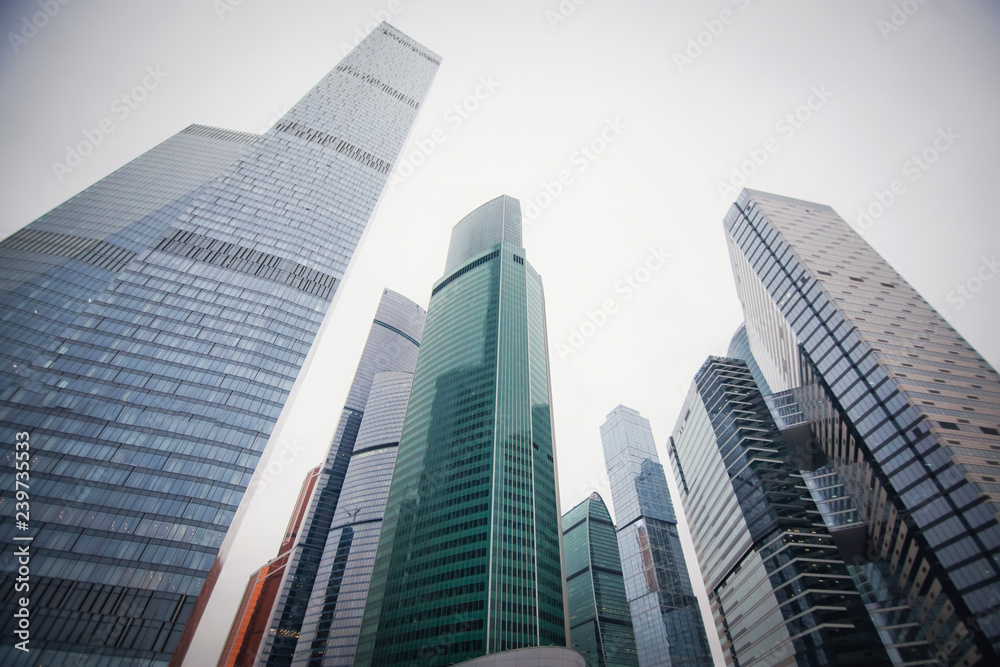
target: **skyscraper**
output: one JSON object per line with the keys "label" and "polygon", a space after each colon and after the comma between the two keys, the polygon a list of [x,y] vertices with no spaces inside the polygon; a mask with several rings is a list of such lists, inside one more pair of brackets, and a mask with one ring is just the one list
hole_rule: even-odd
{"label": "skyscraper", "polygon": [[596,492],[564,515],[562,520],[564,552],[571,645],[586,659],[588,667],[639,667],[631,616],[627,600],[615,528],[602,498]]}
{"label": "skyscraper", "polygon": [[998,664],[1000,656],[1000,528],[997,517],[1000,488],[1000,376],[830,207],[745,189],[723,220],[738,290],[747,324],[749,345],[773,392],[794,391],[821,453],[827,458],[868,530],[860,562],[883,577],[871,593],[873,614],[888,613],[899,598],[916,613],[936,660],[945,664]]}
{"label": "skyscraper", "polygon": [[[401,425],[427,313],[415,303],[386,288],[383,293],[344,406],[339,423],[282,583],[281,593],[270,614],[268,632],[260,652],[260,664],[287,665],[298,655],[323,657],[328,640],[353,654],[360,618],[349,617],[350,599],[362,607],[374,551],[399,437],[396,432]],[[340,601],[341,581],[347,575],[351,593]],[[309,623],[303,632],[308,610]],[[353,623],[353,634],[346,629]]]}
{"label": "skyscraper", "polygon": [[526,260],[521,243],[521,212],[518,200],[502,195],[470,213],[453,228],[444,276],[433,286],[423,340],[401,437],[357,653],[357,665],[443,665],[523,647],[566,644],[564,602],[544,308],[541,279]]}
{"label": "skyscraper", "polygon": [[271,610],[276,599],[288,562],[291,551],[297,539],[314,488],[322,467],[318,466],[308,473],[303,483],[284,537],[278,550],[278,555],[252,574],[249,580],[218,664],[221,667],[252,667],[266,632]]}
{"label": "skyscraper", "polygon": [[[383,23],[262,137],[193,126],[63,204],[0,244],[3,266],[0,324],[0,423],[9,442],[16,432],[30,432],[31,519],[27,531],[15,530],[13,486],[2,489],[4,550],[12,550],[12,535],[31,537],[31,663],[58,664],[97,655],[103,664],[165,664],[174,651],[278,415],[370,217],[440,61],[438,57]],[[0,640],[0,663],[21,665],[25,657],[6,632]],[[13,577],[7,571],[0,574],[4,615],[14,613]]]}
{"label": "skyscraper", "polygon": [[676,520],[663,467],[659,462],[649,422],[633,409],[619,405],[608,416],[601,428],[601,436],[617,522],[617,535],[640,667],[712,664],[712,658],[698,601],[692,589],[678,533]]}
{"label": "skyscraper", "polygon": [[789,447],[772,417],[746,363],[735,358],[709,357],[696,375],[670,440],[669,451],[727,665],[891,665],[848,569],[792,461]]}

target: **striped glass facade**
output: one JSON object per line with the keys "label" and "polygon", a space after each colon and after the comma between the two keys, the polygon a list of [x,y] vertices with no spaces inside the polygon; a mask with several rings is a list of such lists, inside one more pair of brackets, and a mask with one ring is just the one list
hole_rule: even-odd
{"label": "striped glass facade", "polygon": [[619,553],[615,528],[603,499],[594,492],[590,497],[566,513],[562,518],[564,555],[571,644],[586,660],[588,667],[638,667],[638,659]]}
{"label": "striped glass facade", "polygon": [[[22,431],[32,434],[30,531],[15,528],[12,484],[0,490],[4,563],[12,561],[13,535],[32,537],[31,657],[13,648],[12,634],[0,636],[0,664],[69,665],[95,656],[104,665],[166,665],[175,650],[284,402],[361,237],[440,60],[384,23],[378,27],[262,137],[193,126],[94,185],[1,243],[0,313],[0,427],[7,442]],[[2,612],[14,613],[13,576],[1,572]]]}
{"label": "striped glass facade", "polygon": [[567,639],[562,581],[559,520],[551,420],[544,304],[540,277],[526,261],[520,242],[521,216],[518,200],[502,195],[468,214],[452,231],[452,246],[445,275],[435,284],[397,457],[357,654],[357,665],[446,665],[481,656],[529,646],[565,645]]}
{"label": "striped glass facade", "polygon": [[883,576],[870,593],[872,614],[891,617],[899,607],[892,600],[902,600],[916,615],[930,649],[927,659],[950,665],[992,665],[1000,662],[1000,569],[1000,459],[1000,376],[834,210],[822,205],[749,190],[742,192],[724,220],[736,282],[747,325],[749,345],[773,391],[794,390],[821,451],[843,484],[868,531],[861,562],[872,563]]}
{"label": "striped glass facade", "polygon": [[691,586],[664,471],[657,454],[649,422],[633,409],[618,405],[601,427],[601,436],[617,519],[617,535],[639,662],[642,667],[711,664],[712,658],[698,601]]}
{"label": "striped glass facade", "polygon": [[[324,653],[339,592],[330,590],[329,609],[324,613],[322,609],[326,602],[313,596],[326,597],[330,582],[331,557],[345,559],[354,550],[357,559],[371,539],[367,534],[373,526],[366,525],[356,545],[338,527],[353,531],[346,506],[342,508],[339,503],[344,492],[357,493],[356,484],[365,482],[356,476],[361,469],[371,475],[373,484],[385,485],[392,470],[394,451],[369,448],[397,443],[399,437],[384,439],[386,426],[391,431],[391,396],[381,400],[384,389],[376,386],[376,379],[388,372],[402,373],[404,377],[415,369],[426,312],[415,303],[386,288],[383,293],[344,406],[334,438],[317,482],[299,538],[292,551],[280,594],[273,608],[267,634],[260,651],[260,663],[267,665],[289,665],[297,655],[316,653],[318,661]],[[368,518],[374,520],[379,500],[373,497]],[[311,623],[305,639],[300,643],[307,612]],[[345,483],[353,463],[354,469],[351,487]],[[361,439],[365,432],[375,434],[374,441]],[[397,401],[400,395],[397,381],[392,395]],[[367,410],[370,403],[375,410],[370,420]],[[359,447],[370,450],[361,455]]]}
{"label": "striped glass facade", "polygon": [[671,464],[677,480],[727,665],[749,666],[808,665],[891,665],[849,571],[794,463],[794,458],[744,360],[710,356],[696,375],[669,443]]}
{"label": "striped glass facade", "polygon": [[321,563],[309,603],[293,664],[312,667],[353,664],[395,461],[413,377],[412,373],[384,372],[375,376]]}

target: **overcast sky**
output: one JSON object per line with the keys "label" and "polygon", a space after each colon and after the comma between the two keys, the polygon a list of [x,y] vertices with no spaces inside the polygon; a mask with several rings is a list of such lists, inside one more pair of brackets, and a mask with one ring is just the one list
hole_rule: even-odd
{"label": "overcast sky", "polygon": [[[724,354],[741,317],[720,221],[741,185],[833,206],[995,366],[999,360],[1000,232],[994,205],[1000,148],[1000,6],[997,2],[724,0],[671,2],[594,0],[485,3],[427,0],[355,1],[191,0],[157,3],[114,0],[53,4],[48,18],[37,0],[7,0],[0,5],[4,44],[0,47],[1,235],[9,234],[193,122],[261,133],[338,62],[345,51],[383,17],[444,59],[353,267],[274,439],[300,453],[251,504],[187,664],[215,664],[249,573],[274,556],[303,474],[324,458],[383,286],[427,305],[431,285],[443,272],[450,229],[467,212],[501,193],[515,196],[530,215],[523,237],[528,259],[544,277],[562,510],[566,511],[596,489],[611,505],[598,430],[610,409],[622,402],[651,420],[662,462],[670,473],[664,446],[694,373],[709,354]],[[101,127],[109,127],[91,154],[65,168],[67,149]],[[687,553],[695,584],[701,584],[692,552]]]}

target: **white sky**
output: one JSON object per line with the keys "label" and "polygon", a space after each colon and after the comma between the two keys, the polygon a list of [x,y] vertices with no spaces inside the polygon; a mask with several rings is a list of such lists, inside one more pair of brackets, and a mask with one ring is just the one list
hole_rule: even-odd
{"label": "white sky", "polygon": [[[386,194],[298,389],[279,437],[303,451],[250,506],[187,665],[215,664],[249,573],[274,555],[304,473],[323,459],[382,288],[390,287],[426,306],[431,286],[443,270],[450,228],[467,212],[501,193],[534,202],[564,170],[565,187],[525,229],[524,242],[529,259],[545,280],[562,511],[598,490],[610,504],[598,429],[613,406],[624,403],[649,418],[667,471],[665,444],[694,373],[708,354],[724,354],[741,317],[720,222],[733,198],[717,189],[754,151],[762,165],[748,167],[746,186],[831,205],[851,222],[897,179],[896,201],[865,231],[867,240],[995,366],[1000,362],[1000,281],[990,263],[1000,252],[1000,228],[991,202],[1000,151],[1000,6],[993,2],[725,0],[672,2],[596,0],[484,3],[431,0],[353,1],[201,0],[149,3],[120,0],[68,3],[26,39],[10,38],[39,7],[35,0],[17,0],[0,7],[0,125],[4,158],[0,167],[0,235],[9,234],[192,122],[254,132],[265,129],[340,60],[345,45],[372,27],[378,14],[444,58],[404,154],[435,145],[408,177]],[[58,179],[52,165],[105,118],[115,127],[79,166]],[[561,346],[610,298],[615,310],[574,353],[559,355]],[[141,84],[147,66],[166,74],[125,117],[115,99]],[[653,249],[671,256],[633,293],[619,282],[645,264]],[[495,86],[463,119],[448,110],[474,94],[482,78]],[[579,151],[602,134],[612,139],[592,161]],[[933,162],[923,171],[908,160],[926,150]],[[799,123],[784,121],[817,92]],[[562,22],[549,21],[560,6],[574,9]],[[700,582],[692,552],[687,553],[695,584]],[[690,48],[691,62],[678,64],[677,55]],[[959,298],[957,286],[967,285],[970,299]],[[439,127],[445,141],[427,143]]]}

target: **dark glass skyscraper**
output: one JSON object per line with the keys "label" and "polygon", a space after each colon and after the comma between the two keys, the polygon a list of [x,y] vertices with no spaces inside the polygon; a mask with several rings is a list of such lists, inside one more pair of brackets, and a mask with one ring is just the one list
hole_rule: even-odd
{"label": "dark glass skyscraper", "polygon": [[[327,654],[327,644],[349,652],[345,661],[351,662],[362,610],[347,611],[353,606],[362,608],[388,486],[413,371],[416,364],[426,313],[420,306],[390,290],[384,290],[342,412],[341,418],[322,470],[277,600],[260,653],[260,663],[268,665],[289,665],[294,658],[323,660],[322,664],[330,664],[334,659]],[[341,599],[344,575],[348,577],[347,594]]]}
{"label": "dark glass skyscraper", "polygon": [[564,552],[571,646],[586,658],[588,667],[639,667],[630,611],[626,594],[615,528],[603,499],[596,492],[565,514],[562,519]]}
{"label": "dark glass skyscraper", "polygon": [[[97,655],[103,665],[164,665],[174,651],[278,415],[357,246],[439,64],[439,58],[386,24],[380,25],[270,130],[260,137],[194,126],[187,129],[0,243],[0,425],[6,442],[14,442],[14,432],[30,432],[31,517],[27,531],[15,527],[13,484],[0,490],[4,563],[12,563],[13,535],[31,537],[31,664],[67,664]],[[10,619],[14,609],[13,578],[7,570],[0,575],[1,614]],[[21,665],[26,659],[6,631],[0,639],[0,663]]]}
{"label": "dark glass skyscraper", "polygon": [[422,344],[399,447],[357,653],[357,665],[444,665],[527,646],[566,645],[566,634],[555,467],[550,409],[547,341],[541,279],[526,260],[521,243],[521,215],[519,201],[503,195],[474,210],[453,228],[445,274],[433,287]]}
{"label": "dark glass skyscraper", "polygon": [[710,357],[696,375],[670,440],[670,457],[708,593],[726,663],[734,665],[891,665],[848,569],[793,461],[793,456],[745,362],[735,358]]}
{"label": "dark glass skyscraper", "polygon": [[618,405],[601,427],[601,436],[617,519],[617,535],[640,667],[712,664],[712,658],[698,601],[691,586],[664,471],[657,454],[649,422],[633,409]]}
{"label": "dark glass skyscraper", "polygon": [[830,207],[745,189],[724,220],[737,287],[746,320],[749,346],[773,392],[793,391],[822,455],[839,478],[833,485],[847,491],[856,513],[867,528],[858,563],[880,576],[867,593],[871,614],[892,619],[903,601],[931,649],[929,657],[941,664],[992,665],[1000,663],[1000,459],[1000,376]]}

